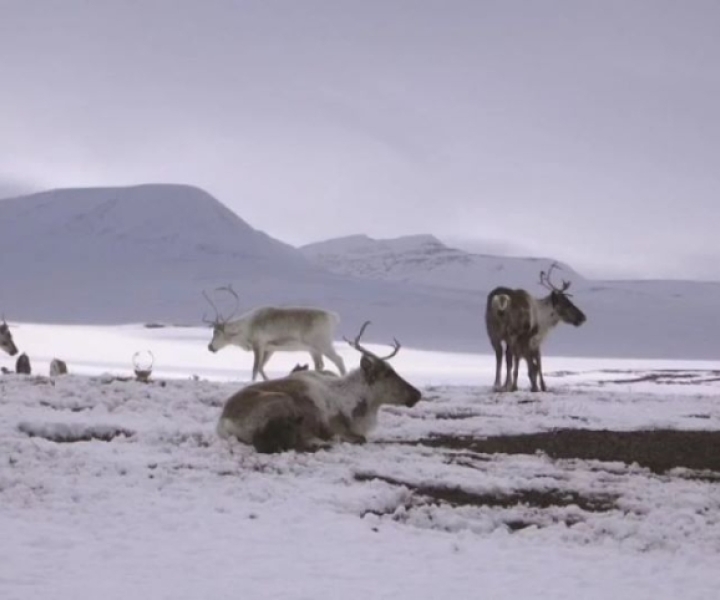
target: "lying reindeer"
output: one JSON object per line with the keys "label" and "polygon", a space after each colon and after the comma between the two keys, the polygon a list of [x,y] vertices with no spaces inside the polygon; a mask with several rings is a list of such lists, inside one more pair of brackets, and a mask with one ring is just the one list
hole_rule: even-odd
{"label": "lying reindeer", "polygon": [[236,307],[229,317],[223,318],[215,305],[205,292],[202,293],[217,314],[213,320],[202,319],[213,326],[213,337],[207,348],[212,352],[216,352],[228,345],[232,344],[253,352],[252,382],[256,380],[258,373],[267,381],[264,367],[274,352],[304,350],[310,352],[316,371],[320,371],[324,368],[323,355],[336,365],[341,374],[346,374],[343,358],[338,355],[333,346],[334,331],[340,320],[337,314],[323,309],[298,307],[299,308],[262,307],[249,311],[235,320],[231,320],[238,308],[239,298],[230,285],[222,289],[229,292],[236,299]]}
{"label": "lying reindeer", "polygon": [[380,406],[384,404],[393,404],[412,407],[421,399],[421,392],[398,375],[387,361],[400,351],[400,344],[396,339],[393,351],[385,357],[379,357],[360,346],[360,339],[370,322],[366,321],[354,341],[345,340],[362,354],[360,367],[341,377],[324,377],[312,371],[298,371],[282,378],[249,385],[230,397],[224,407],[217,426],[217,434],[224,439],[233,436],[242,442],[253,445],[258,452],[272,453],[289,450],[306,451],[328,446],[333,438],[354,443],[364,443],[368,432],[375,426]]}
{"label": "lying reindeer", "polygon": [[[495,391],[516,391],[520,361],[524,358],[527,362],[532,391],[538,391],[537,380],[539,376],[541,391],[547,390],[542,372],[541,345],[551,330],[562,321],[579,327],[586,321],[586,316],[569,298],[567,291],[572,282],[564,281],[561,288],[557,288],[551,281],[551,273],[558,263],[553,263],[547,273],[541,270],[539,283],[551,291],[547,297],[535,298],[523,289],[513,289],[502,287],[495,288],[488,294],[485,317],[487,332],[496,356],[496,372],[494,386]],[[506,377],[504,385],[500,385],[502,365],[503,343],[505,341]]]}
{"label": "lying reindeer", "polygon": [[0,325],[0,349],[2,350],[11,356],[15,356],[18,352],[18,349],[15,344],[8,325],[3,315]]}

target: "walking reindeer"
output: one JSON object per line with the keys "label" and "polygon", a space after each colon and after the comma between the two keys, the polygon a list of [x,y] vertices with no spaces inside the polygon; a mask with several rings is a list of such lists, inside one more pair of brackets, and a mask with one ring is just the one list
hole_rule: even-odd
{"label": "walking reindeer", "polygon": [[15,356],[18,352],[18,349],[15,344],[8,325],[3,315],[2,317],[2,323],[0,323],[0,349],[2,350],[11,356]]}
{"label": "walking reindeer", "polygon": [[[540,382],[540,390],[546,391],[542,369],[541,346],[548,334],[561,322],[579,326],[586,322],[586,316],[570,299],[568,292],[571,282],[563,280],[561,287],[557,287],[551,281],[552,272],[558,265],[554,262],[547,271],[540,271],[540,284],[551,292],[546,297],[536,298],[523,289],[513,289],[505,287],[497,287],[488,294],[485,315],[487,333],[496,356],[496,369],[494,387],[495,391],[517,391],[519,363],[522,359],[526,359],[532,391],[538,391],[538,377]],[[501,377],[503,350],[503,341],[505,345],[506,376],[504,385],[501,385]]]}
{"label": "walking reindeer", "polygon": [[401,345],[396,339],[392,353],[381,358],[360,345],[360,339],[370,322],[366,321],[353,341],[344,339],[362,355],[359,368],[339,377],[329,377],[314,371],[300,370],[282,378],[248,385],[227,400],[217,425],[217,434],[223,438],[235,437],[243,443],[252,444],[258,452],[279,452],[288,450],[307,451],[329,446],[333,439],[353,443],[365,443],[367,434],[376,424],[381,405],[390,404],[412,407],[421,399],[421,392],[397,374],[387,361],[399,352]]}
{"label": "walking reindeer", "polygon": [[323,355],[333,362],[341,374],[346,374],[343,358],[334,350],[333,343],[334,332],[341,319],[336,313],[318,308],[265,306],[254,309],[232,320],[239,307],[239,296],[229,285],[217,289],[228,292],[235,300],[235,307],[229,317],[223,317],[217,307],[204,290],[203,295],[215,312],[215,317],[209,321],[204,315],[203,320],[213,327],[213,335],[207,349],[215,353],[228,345],[235,345],[253,353],[252,381],[255,381],[259,372],[264,380],[269,380],[263,369],[274,352],[306,350],[310,353],[316,370],[320,371],[324,369]]}

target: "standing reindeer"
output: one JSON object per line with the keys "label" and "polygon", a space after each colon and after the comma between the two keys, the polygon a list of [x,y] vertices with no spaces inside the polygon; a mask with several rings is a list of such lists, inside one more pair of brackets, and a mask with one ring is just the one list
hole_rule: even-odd
{"label": "standing reindeer", "polygon": [[[541,345],[551,330],[561,322],[579,326],[586,322],[586,316],[570,299],[567,291],[572,283],[564,280],[560,289],[551,282],[552,271],[557,267],[557,263],[553,263],[548,271],[540,271],[540,283],[551,292],[543,298],[534,297],[524,290],[499,287],[490,292],[487,299],[485,318],[487,332],[496,356],[496,372],[494,386],[495,391],[516,391],[520,360],[524,358],[527,362],[532,391],[538,391],[537,380],[539,376],[541,391],[547,390],[542,372]],[[503,343],[505,341],[506,377],[504,385],[500,384],[502,367]]]}
{"label": "standing reindeer", "polygon": [[370,322],[366,321],[353,341],[343,338],[362,355],[360,367],[341,377],[325,377],[313,371],[298,371],[282,378],[248,385],[227,400],[217,425],[217,433],[221,438],[235,437],[242,442],[253,445],[257,451],[269,453],[289,450],[304,451],[327,447],[333,438],[353,443],[364,443],[368,432],[375,426],[380,406],[386,403],[411,407],[421,399],[421,392],[399,376],[387,361],[400,351],[400,343],[395,339],[393,352],[384,357],[377,356],[360,345],[360,339]]}
{"label": "standing reindeer", "polygon": [[228,345],[232,344],[253,352],[252,382],[260,374],[264,380],[268,380],[264,367],[274,352],[305,350],[310,353],[316,370],[321,371],[324,367],[323,356],[327,357],[337,368],[343,376],[346,372],[342,357],[338,355],[333,346],[334,331],[340,320],[336,313],[317,308],[291,307],[286,308],[266,306],[254,309],[231,321],[239,306],[239,297],[230,285],[219,289],[226,291],[235,298],[236,304],[234,311],[225,319],[204,290],[203,295],[215,311],[215,319],[202,319],[213,327],[213,337],[207,348],[212,352],[216,352]]}
{"label": "standing reindeer", "polygon": [[15,356],[18,352],[8,325],[3,315],[0,325],[0,348],[5,352],[11,356]]}

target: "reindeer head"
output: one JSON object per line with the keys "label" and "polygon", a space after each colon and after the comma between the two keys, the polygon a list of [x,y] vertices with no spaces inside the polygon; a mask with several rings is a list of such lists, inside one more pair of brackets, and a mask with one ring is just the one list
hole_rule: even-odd
{"label": "reindeer head", "polygon": [[394,350],[388,355],[381,358],[360,345],[360,338],[371,321],[366,321],[362,326],[359,333],[353,341],[344,338],[351,346],[362,354],[360,366],[365,383],[370,389],[373,397],[378,404],[393,404],[413,407],[421,398],[421,392],[399,376],[387,361],[398,353],[401,347],[400,343],[394,338]]}
{"label": "reindeer head", "polygon": [[577,326],[582,325],[586,320],[586,315],[570,300],[570,296],[567,292],[572,282],[563,280],[560,288],[556,287],[551,280],[551,275],[553,270],[559,266],[554,261],[547,272],[543,271],[540,272],[540,284],[550,291],[550,298],[553,308],[563,322]]}
{"label": "reindeer head", "polygon": [[[204,290],[202,293],[215,312],[215,317],[209,320],[205,314],[202,321],[212,326],[213,332],[213,336],[208,346],[209,351],[216,352],[231,343],[229,333],[226,329],[227,324],[237,312],[239,305],[239,297],[230,284],[227,286],[216,288],[216,291],[224,291],[229,293],[235,300],[235,307],[228,317],[223,317],[219,310],[208,294]],[[234,337],[239,333],[234,331]]]}
{"label": "reindeer head", "polygon": [[5,320],[4,315],[2,318],[2,323],[0,323],[0,349],[1,349],[11,356],[14,356],[19,352],[14,342],[8,325]]}
{"label": "reindeer head", "polygon": [[296,372],[307,371],[309,370],[309,365],[307,364],[299,364],[299,363],[295,365],[295,367],[291,370],[291,374]]}

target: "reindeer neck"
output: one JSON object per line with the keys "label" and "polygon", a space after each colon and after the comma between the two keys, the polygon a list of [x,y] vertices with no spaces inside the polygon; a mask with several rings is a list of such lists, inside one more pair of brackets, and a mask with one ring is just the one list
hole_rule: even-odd
{"label": "reindeer neck", "polygon": [[335,378],[326,382],[329,387],[336,393],[336,400],[342,407],[344,412],[351,414],[354,409],[360,405],[363,404],[374,410],[380,409],[374,400],[371,388],[368,385],[361,369],[354,369],[343,377]]}
{"label": "reindeer neck", "polygon": [[536,315],[538,328],[542,334],[546,334],[551,329],[555,327],[559,322],[560,318],[553,306],[551,293],[543,298],[537,299],[537,313]]}

